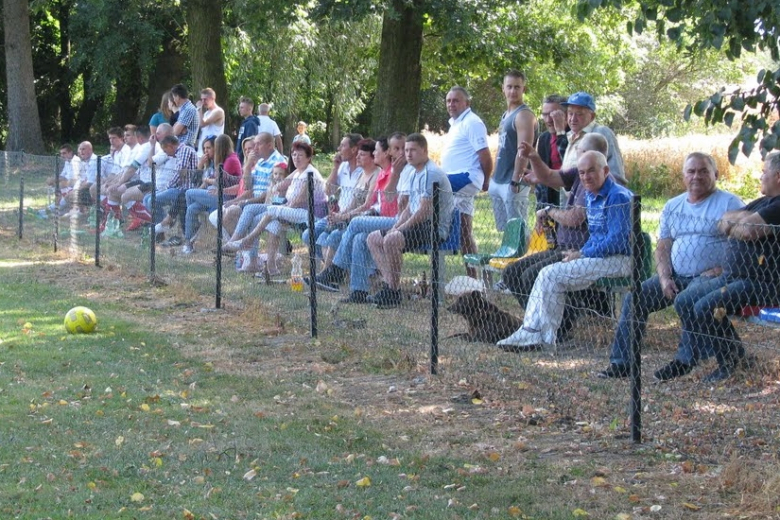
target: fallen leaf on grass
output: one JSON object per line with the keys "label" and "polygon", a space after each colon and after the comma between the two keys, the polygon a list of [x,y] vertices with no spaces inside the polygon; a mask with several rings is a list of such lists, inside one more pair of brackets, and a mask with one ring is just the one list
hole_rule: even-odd
{"label": "fallen leaf on grass", "polygon": [[519,507],[515,506],[512,506],[508,508],[508,513],[511,517],[515,517],[516,518],[521,516],[522,515],[522,511]]}
{"label": "fallen leaf on grass", "polygon": [[601,477],[595,477],[591,479],[591,484],[595,487],[604,487],[608,485],[608,484],[605,478]]}
{"label": "fallen leaf on grass", "polygon": [[701,506],[696,505],[691,503],[687,503],[687,502],[682,504],[685,508],[690,510],[693,511],[697,511],[701,509]]}
{"label": "fallen leaf on grass", "polygon": [[247,481],[252,481],[250,480],[254,479],[257,474],[256,469],[252,469],[248,471],[243,475],[243,479]]}
{"label": "fallen leaf on grass", "polygon": [[573,516],[578,517],[586,517],[591,515],[586,511],[582,509],[578,508],[572,511]]}
{"label": "fallen leaf on grass", "polygon": [[145,498],[143,494],[139,492],[136,492],[132,494],[131,499],[132,502],[142,502]]}
{"label": "fallen leaf on grass", "polygon": [[371,481],[369,477],[364,477],[355,482],[356,486],[361,487],[367,487],[371,486]]}

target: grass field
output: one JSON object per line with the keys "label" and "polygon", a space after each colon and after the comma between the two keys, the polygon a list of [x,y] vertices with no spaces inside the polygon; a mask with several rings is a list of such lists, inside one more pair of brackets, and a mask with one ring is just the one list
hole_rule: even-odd
{"label": "grass field", "polygon": [[[574,348],[552,356],[545,352],[518,356],[448,337],[463,330],[462,321],[444,312],[441,317],[440,374],[429,375],[430,301],[420,298],[390,312],[337,305],[338,295],[320,293],[319,337],[308,337],[308,299],[282,284],[264,285],[224,269],[224,310],[214,311],[214,263],[208,250],[187,259],[160,250],[157,258],[160,283],[150,285],[147,254],[138,235],[104,240],[100,268],[92,260],[94,238],[82,229],[64,229],[60,252],[52,253],[50,223],[29,213],[22,241],[16,239],[15,178],[0,180],[0,518],[404,518],[663,519],[773,518],[780,507],[777,455],[780,445],[776,331],[753,331],[740,324],[763,369],[712,388],[700,383],[700,374],[664,385],[644,384],[643,443],[633,445],[628,434],[628,385],[592,377],[603,366],[614,323],[602,318],[583,318]],[[668,360],[676,345],[677,326],[673,313],[661,313],[652,319],[643,361],[646,372]],[[65,311],[78,303],[94,308],[100,321],[97,334],[67,336],[61,326]],[[46,205],[41,174],[28,178],[27,188],[33,209]],[[485,218],[477,228],[485,249],[497,245],[498,235]],[[421,255],[407,264],[407,279],[426,267]],[[460,273],[460,259],[449,257],[448,273]],[[517,304],[499,294],[494,301],[508,310]],[[643,226],[652,227],[654,212],[646,211]]]}

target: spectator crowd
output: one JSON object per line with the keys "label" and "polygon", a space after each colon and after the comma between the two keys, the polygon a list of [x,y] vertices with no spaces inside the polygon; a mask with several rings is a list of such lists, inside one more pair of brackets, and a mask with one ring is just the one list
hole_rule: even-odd
{"label": "spectator crowd", "polygon": [[[445,241],[455,227],[463,256],[479,253],[475,225],[477,194],[487,192],[497,230],[503,233],[512,219],[526,220],[535,211],[534,226],[519,227],[543,238],[547,247],[531,251],[507,265],[494,289],[512,294],[525,312],[522,327],[497,343],[500,349],[519,353],[567,344],[581,312],[609,313],[612,308],[604,292],[594,285],[600,280],[632,275],[632,197],[615,133],[596,121],[596,100],[587,92],[546,96],[541,108],[542,126],[524,99],[526,76],[515,69],[504,74],[502,89],[507,108],[498,125],[499,139],[495,162],[489,149],[487,126],[472,109],[467,89],[453,85],[444,99],[450,122],[438,164],[431,159],[425,136],[391,131],[372,139],[351,132],[344,135],[326,178],[311,162],[314,152],[305,121],[300,121],[286,156],[280,129],[265,102],[255,111],[253,100],[242,96],[237,109],[242,119],[234,141],[225,130],[226,115],[213,90],[205,87],[194,104],[185,85],[175,85],[162,96],[159,110],[146,125],[108,129],[109,154],[97,158],[89,141],[59,148],[64,167],[56,180],[58,214],[81,219],[94,205],[101,233],[111,218],[133,232],[148,227],[161,247],[179,247],[182,255],[196,253],[201,221],[216,224],[219,187],[223,193],[222,224],[224,253],[237,254],[237,268],[242,272],[283,277],[279,259],[291,249],[288,232],[301,232],[305,245],[312,241],[321,266],[304,281],[336,294],[349,281],[343,303],[372,304],[382,310],[402,305],[401,275],[405,253],[430,247],[433,235]],[[688,155],[681,173],[685,191],[664,204],[654,256],[655,273],[642,283],[635,317],[626,295],[603,379],[628,377],[631,364],[630,333],[642,340],[648,314],[673,306],[679,317],[682,331],[675,359],[653,373],[660,382],[687,375],[706,358],[716,358],[718,368],[704,378],[712,382],[726,379],[746,363],[746,351],[730,318],[744,307],[775,305],[780,289],[777,230],[780,225],[780,152],[766,155],[761,182],[762,197],[746,205],[736,196],[716,187],[719,173],[711,155],[698,152]],[[438,196],[438,228],[432,225],[435,191]],[[478,278],[476,267],[467,263],[465,275]],[[372,293],[371,276],[379,278],[381,287]],[[310,211],[314,213],[314,227],[308,228]],[[525,245],[529,236],[515,237]]]}

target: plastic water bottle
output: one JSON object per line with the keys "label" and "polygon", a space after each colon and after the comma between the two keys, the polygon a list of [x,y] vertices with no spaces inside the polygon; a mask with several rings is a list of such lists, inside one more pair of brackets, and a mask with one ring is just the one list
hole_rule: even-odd
{"label": "plastic water bottle", "polygon": [[291,290],[295,292],[303,292],[303,279],[302,260],[300,256],[296,253],[292,259],[292,267],[290,281]]}

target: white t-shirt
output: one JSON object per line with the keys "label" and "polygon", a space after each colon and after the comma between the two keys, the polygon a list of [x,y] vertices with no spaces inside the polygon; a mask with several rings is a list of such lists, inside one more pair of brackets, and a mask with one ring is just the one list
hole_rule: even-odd
{"label": "white t-shirt", "polygon": [[82,182],[95,183],[97,176],[97,156],[93,153],[90,157],[86,162],[81,161],[80,173],[80,177]]}
{"label": "white t-shirt", "polygon": [[714,267],[723,266],[728,239],[718,231],[718,222],[725,212],[743,209],[744,203],[735,195],[718,189],[705,200],[695,203],[689,203],[687,192],[677,196],[667,202],[662,211],[660,219],[659,239],[672,239],[671,259],[674,272],[680,276],[696,276]]}
{"label": "white t-shirt", "polygon": [[[218,136],[224,133],[224,118],[223,116],[222,124],[217,124],[213,123],[200,127],[200,136],[198,142],[197,153],[199,158],[203,156],[203,143],[208,136]],[[214,109],[205,111],[202,119],[206,119],[213,113]]]}
{"label": "white t-shirt", "polygon": [[349,162],[343,161],[339,166],[336,174],[337,176],[337,182],[340,190],[339,203],[339,208],[349,208],[351,205],[357,182],[363,172],[362,167],[358,166],[353,170],[350,171],[349,166]]}
{"label": "white t-shirt", "polygon": [[257,116],[259,120],[258,133],[265,132],[269,133],[275,137],[281,135],[281,132],[276,122],[267,115],[261,115]]}
{"label": "white t-shirt", "polygon": [[[143,182],[151,182],[151,168],[148,163],[148,161],[151,145],[150,141],[138,146],[134,150],[133,159],[131,165],[132,167],[136,168],[136,172],[131,180],[137,179]],[[155,149],[154,154],[162,153],[159,143],[155,143]]]}
{"label": "white t-shirt", "polygon": [[166,190],[177,170],[178,160],[175,156],[169,156],[164,152],[156,154],[152,159],[156,166],[156,191]]}
{"label": "white t-shirt", "polygon": [[449,121],[451,126],[445,140],[445,144],[441,152],[441,168],[448,174],[468,172],[470,181],[481,189],[484,181],[484,173],[480,164],[477,152],[488,147],[486,126],[481,119],[468,108],[456,119],[451,117]]}

